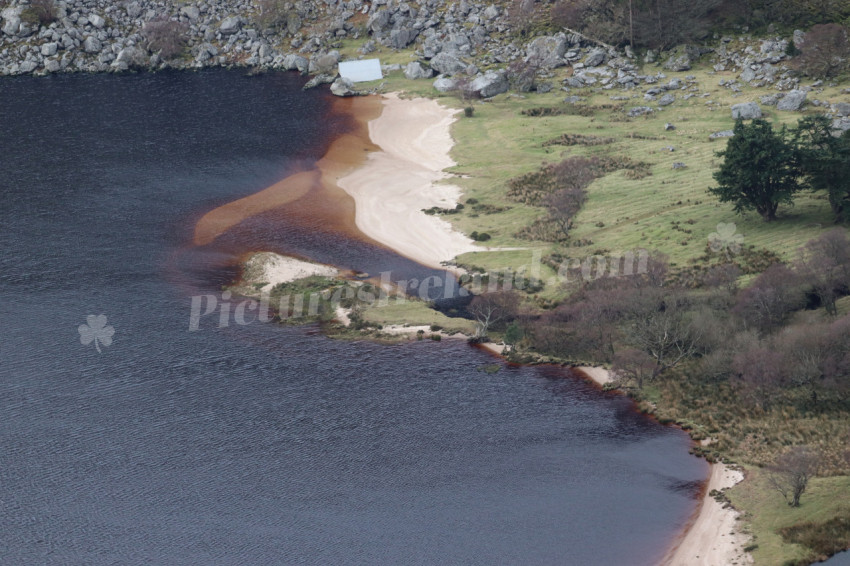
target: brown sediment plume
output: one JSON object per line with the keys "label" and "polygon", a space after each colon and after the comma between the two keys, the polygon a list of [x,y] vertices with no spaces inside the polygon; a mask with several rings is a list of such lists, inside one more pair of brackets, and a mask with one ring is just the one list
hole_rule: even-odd
{"label": "brown sediment plume", "polygon": [[219,207],[205,214],[196,224],[193,241],[196,246],[204,246],[211,243],[218,237],[247,219],[265,213],[285,213],[289,218],[309,220],[362,241],[374,242],[359,231],[355,225],[354,199],[337,186],[336,181],[364,163],[369,152],[379,149],[370,141],[368,126],[369,121],[379,116],[383,110],[380,96],[342,98],[335,101],[333,111],[348,114],[353,120],[354,124],[351,130],[335,139],[313,170],[298,172],[259,192]]}

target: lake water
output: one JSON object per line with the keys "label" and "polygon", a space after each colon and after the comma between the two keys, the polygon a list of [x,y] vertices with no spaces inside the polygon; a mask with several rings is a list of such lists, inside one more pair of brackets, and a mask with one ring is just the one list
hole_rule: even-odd
{"label": "lake water", "polygon": [[[325,339],[316,328],[256,324],[187,331],[191,294],[216,291],[234,275],[229,247],[192,248],[193,223],[212,208],[260,190],[293,171],[310,167],[349,119],[333,111],[329,95],[301,91],[302,78],[281,73],[248,78],[233,72],[2,79],[0,83],[0,454],[0,563],[17,565],[76,564],[654,564],[692,513],[708,466],[690,455],[687,435],[638,415],[626,399],[599,391],[558,368],[506,366],[493,375],[480,370],[495,359],[461,342],[423,342],[391,346]],[[241,231],[254,245],[273,238],[275,248],[370,273],[389,270],[423,276],[431,272],[376,246],[285,221]],[[112,345],[81,344],[77,326],[102,313],[115,330]]]}

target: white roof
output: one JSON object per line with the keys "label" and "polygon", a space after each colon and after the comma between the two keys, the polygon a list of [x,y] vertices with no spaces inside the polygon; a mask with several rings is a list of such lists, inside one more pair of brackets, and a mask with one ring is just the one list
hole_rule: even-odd
{"label": "white roof", "polygon": [[353,82],[362,82],[382,79],[383,77],[379,58],[345,62],[339,62],[339,73],[342,77],[350,80]]}

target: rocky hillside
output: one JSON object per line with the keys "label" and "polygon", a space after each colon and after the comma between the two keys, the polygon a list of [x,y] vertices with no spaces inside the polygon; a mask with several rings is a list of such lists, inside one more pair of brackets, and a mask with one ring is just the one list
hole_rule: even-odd
{"label": "rocky hillside", "polygon": [[[788,64],[788,43],[802,41],[802,31],[791,37],[756,40],[746,37],[714,37],[705,44],[684,46],[667,53],[645,52],[639,57],[629,49],[619,50],[570,31],[520,40],[511,32],[510,17],[501,6],[467,1],[430,0],[414,3],[385,0],[364,0],[284,3],[280,0],[208,0],[200,3],[171,0],[134,0],[118,3],[101,0],[0,0],[0,75],[41,74],[69,72],[122,72],[135,70],[190,69],[219,66],[241,66],[257,69],[294,70],[315,76],[310,85],[334,82],[343,40],[360,39],[359,56],[364,58],[377,49],[412,49],[418,58],[403,69],[408,79],[436,79],[433,86],[441,91],[463,89],[473,96],[489,97],[509,90],[524,91],[593,87],[609,90],[642,88],[647,105],[632,110],[642,114],[680,99],[699,95],[685,74],[668,80],[664,73],[686,73],[698,60],[714,65],[716,71],[736,71],[738,78],[722,85],[736,92],[744,85],[770,88],[760,103],[794,111],[806,102],[807,90],[818,87],[818,82],[800,90],[800,79]],[[353,94],[352,85],[337,81],[333,89],[336,94]],[[839,119],[848,113],[843,108],[825,108]],[[749,116],[758,110],[751,106],[740,109]],[[840,123],[850,129],[850,119]],[[810,97],[808,104],[821,104]]]}

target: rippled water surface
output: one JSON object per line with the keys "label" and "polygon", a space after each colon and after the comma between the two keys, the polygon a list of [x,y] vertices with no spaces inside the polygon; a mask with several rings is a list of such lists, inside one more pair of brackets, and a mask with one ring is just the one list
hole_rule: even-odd
{"label": "rippled water surface", "polygon": [[[316,92],[301,93],[302,79],[280,73],[247,79],[234,71],[113,77],[81,76],[0,80],[0,419],[0,562],[10,564],[653,564],[692,512],[706,465],[689,455],[686,435],[638,416],[625,399],[604,394],[554,368],[503,368],[493,375],[479,370],[494,359],[462,343],[417,343],[393,346],[327,340],[314,329],[257,324],[188,332],[189,295],[218,288],[231,274],[217,249],[193,250],[188,246],[194,221],[209,209],[261,189],[320,156],[331,134],[346,129],[346,117],[332,113],[330,99]],[[348,244],[313,231],[283,224],[272,235],[300,254],[371,272],[387,269],[426,273],[410,262],[366,243]],[[81,345],[77,328],[89,314],[103,313],[115,330],[112,346]]]}

